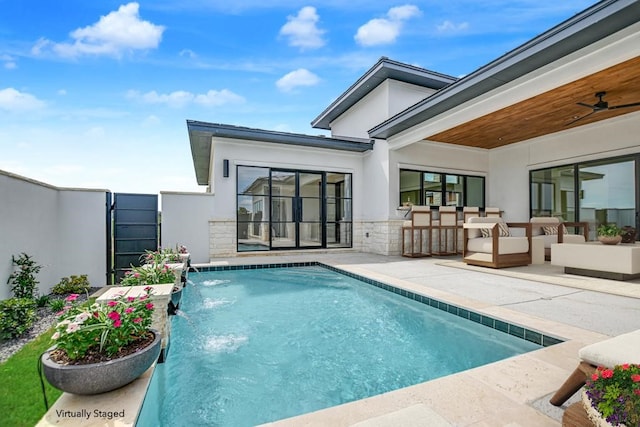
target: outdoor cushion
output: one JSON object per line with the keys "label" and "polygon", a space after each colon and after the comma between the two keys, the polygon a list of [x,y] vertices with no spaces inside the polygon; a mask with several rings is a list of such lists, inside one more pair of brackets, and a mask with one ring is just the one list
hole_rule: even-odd
{"label": "outdoor cushion", "polygon": [[620,335],[610,339],[589,345],[580,349],[578,353],[580,359],[595,366],[602,366],[610,368],[626,363],[640,364],[640,329],[636,331]]}
{"label": "outdoor cushion", "polygon": [[[504,222],[500,221],[499,223],[498,221],[498,227],[499,237],[506,237],[510,236],[510,232],[508,227]],[[491,237],[492,235],[492,229],[486,228],[482,228],[484,229],[480,229],[480,230],[482,237]]]}
{"label": "outdoor cushion", "polygon": [[[526,237],[511,236],[507,237],[500,237],[498,245],[498,255],[509,254],[523,253],[528,251],[529,247],[528,239]],[[493,253],[493,237],[477,237],[479,238],[468,239],[467,244],[467,249],[472,252]]]}
{"label": "outdoor cushion", "polygon": [[[558,233],[558,226],[543,226],[542,229],[545,235],[557,235]],[[567,229],[565,228],[563,228],[564,232],[564,234],[569,234]]]}

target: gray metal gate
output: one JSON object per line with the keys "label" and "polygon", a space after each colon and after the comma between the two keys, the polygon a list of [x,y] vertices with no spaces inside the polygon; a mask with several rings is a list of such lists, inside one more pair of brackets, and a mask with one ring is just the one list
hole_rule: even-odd
{"label": "gray metal gate", "polygon": [[[115,275],[115,280],[117,284],[131,265],[139,267],[141,255],[147,250],[154,251],[158,249],[159,233],[158,195],[144,194],[115,193],[112,209],[113,221],[113,271]],[[111,226],[111,219],[108,219],[108,226]]]}

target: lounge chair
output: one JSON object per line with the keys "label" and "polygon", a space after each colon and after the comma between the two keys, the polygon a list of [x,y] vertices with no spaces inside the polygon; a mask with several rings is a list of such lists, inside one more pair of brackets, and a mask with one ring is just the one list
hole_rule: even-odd
{"label": "lounge chair", "polygon": [[[555,217],[534,217],[530,219],[532,226],[532,236],[536,239],[543,239],[544,245],[545,258],[547,261],[551,259],[551,244],[556,243],[585,243],[588,239],[588,234],[589,230],[587,222],[563,222],[559,219]],[[575,227],[582,230],[582,234],[570,234],[568,228]]]}
{"label": "lounge chair", "polygon": [[[523,223],[505,222],[500,217],[472,217],[463,226],[463,261],[468,264],[496,268],[528,265],[532,262],[531,241],[531,224],[527,222]],[[516,236],[511,233],[511,229],[524,229],[524,235]]]}
{"label": "lounge chair", "polygon": [[560,406],[581,388],[585,383],[587,378],[600,366],[610,368],[627,363],[640,364],[640,329],[633,332],[624,334],[581,348],[578,353],[580,361],[578,366],[551,398],[550,403],[556,406]]}

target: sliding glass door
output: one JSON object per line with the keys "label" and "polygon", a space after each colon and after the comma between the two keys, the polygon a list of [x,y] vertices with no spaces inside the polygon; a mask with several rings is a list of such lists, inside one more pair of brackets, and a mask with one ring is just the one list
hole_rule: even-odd
{"label": "sliding glass door", "polygon": [[532,171],[530,173],[531,216],[555,216],[567,221],[581,221],[589,223],[590,239],[595,239],[596,228],[602,224],[615,224],[619,227],[631,226],[637,229],[638,213],[640,205],[637,195],[640,190],[638,182],[640,155],[629,156],[591,161]]}

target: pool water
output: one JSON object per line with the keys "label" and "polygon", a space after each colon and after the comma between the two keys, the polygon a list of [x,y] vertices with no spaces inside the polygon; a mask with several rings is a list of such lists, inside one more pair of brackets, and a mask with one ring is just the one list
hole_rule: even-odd
{"label": "pool water", "polygon": [[163,425],[250,426],[301,414],[395,390],[537,349],[541,346],[459,317],[319,266],[305,267],[205,272],[188,275],[191,283],[184,290],[180,316],[173,316],[170,348],[166,362],[157,366],[137,424],[141,427]]}

